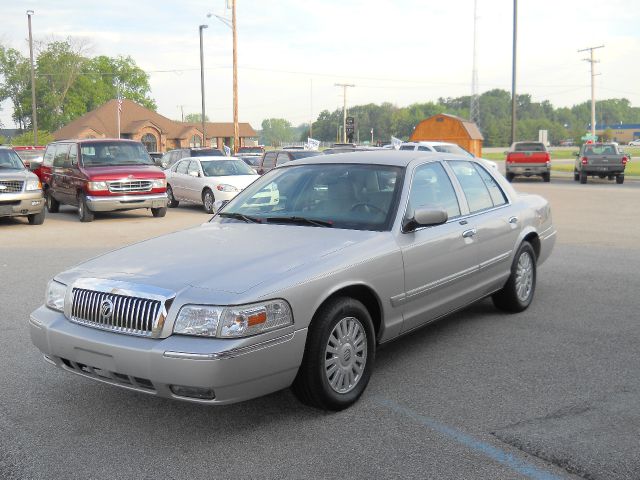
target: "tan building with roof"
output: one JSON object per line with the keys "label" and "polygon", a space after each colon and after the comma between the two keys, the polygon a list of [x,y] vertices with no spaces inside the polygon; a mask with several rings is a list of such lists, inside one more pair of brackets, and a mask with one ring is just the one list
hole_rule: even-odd
{"label": "tan building with roof", "polygon": [[417,125],[409,139],[411,141],[438,141],[454,143],[470,152],[475,156],[480,157],[482,153],[482,147],[483,137],[475,123],[453,115],[445,114],[438,114],[422,121]]}
{"label": "tan building with roof", "polygon": [[[120,137],[140,141],[145,145],[148,151],[164,152],[177,148],[204,146],[202,140],[202,125],[198,124],[175,121],[169,119],[130,100],[123,99],[120,117]],[[114,99],[76,119],[53,133],[55,140],[93,138],[118,138],[118,102]],[[206,145],[221,149],[225,145],[230,146],[233,141],[233,123],[206,122],[205,126],[207,138]],[[239,123],[240,146],[244,146],[250,139],[257,137],[255,130],[247,123]]]}

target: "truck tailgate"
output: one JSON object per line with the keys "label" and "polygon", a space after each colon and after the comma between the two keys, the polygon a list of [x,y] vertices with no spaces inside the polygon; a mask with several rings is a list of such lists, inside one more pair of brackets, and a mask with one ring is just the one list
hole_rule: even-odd
{"label": "truck tailgate", "polygon": [[512,152],[507,155],[507,162],[519,164],[520,163],[533,164],[537,163],[541,164],[545,164],[549,159],[548,153],[544,152],[525,151],[523,152]]}

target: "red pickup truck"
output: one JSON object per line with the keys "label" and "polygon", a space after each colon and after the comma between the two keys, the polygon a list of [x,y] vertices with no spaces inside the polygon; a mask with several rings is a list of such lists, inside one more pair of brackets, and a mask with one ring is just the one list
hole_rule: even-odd
{"label": "red pickup truck", "polygon": [[527,177],[535,175],[540,175],[545,182],[550,182],[551,162],[550,155],[544,143],[527,141],[528,142],[515,142],[506,153],[505,170],[507,180],[511,182],[516,175],[523,175]]}
{"label": "red pickup truck", "polygon": [[39,176],[44,188],[47,208],[50,213],[56,213],[62,203],[78,207],[79,221],[88,222],[93,220],[95,212],[116,211],[149,208],[154,217],[164,217],[167,209],[166,180],[165,174],[154,165],[145,148],[140,142],[118,139],[89,139],[85,140],[65,140],[52,143],[47,146]]}

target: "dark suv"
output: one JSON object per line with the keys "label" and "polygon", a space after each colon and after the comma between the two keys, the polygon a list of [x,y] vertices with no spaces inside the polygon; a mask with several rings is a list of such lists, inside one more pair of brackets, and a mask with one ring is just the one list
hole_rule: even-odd
{"label": "dark suv", "polygon": [[275,167],[284,163],[294,160],[307,157],[322,155],[322,152],[309,150],[273,150],[265,153],[262,157],[260,164],[256,170],[261,175],[269,171]]}
{"label": "dark suv", "polygon": [[44,155],[40,176],[44,188],[47,208],[52,213],[57,212],[61,204],[77,206],[80,221],[89,222],[93,220],[95,212],[126,210],[149,208],[154,217],[164,217],[167,209],[166,180],[165,174],[155,166],[142,143],[130,140],[115,139],[60,140],[48,145]]}
{"label": "dark suv", "polygon": [[167,169],[174,165],[178,161],[184,158],[203,156],[225,156],[223,152],[214,148],[196,147],[194,148],[187,148],[171,150],[165,153],[160,160],[160,165],[162,169]]}

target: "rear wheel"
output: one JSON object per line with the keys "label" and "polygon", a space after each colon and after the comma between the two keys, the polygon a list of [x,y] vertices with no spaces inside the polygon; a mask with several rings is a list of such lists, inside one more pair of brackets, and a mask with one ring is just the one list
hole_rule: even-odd
{"label": "rear wheel", "polygon": [[583,171],[581,171],[579,176],[579,180],[581,184],[586,184],[587,182],[587,174]]}
{"label": "rear wheel", "polygon": [[166,215],[167,209],[166,207],[163,207],[159,208],[151,208],[151,210],[153,217],[163,217]]}
{"label": "rear wheel", "polygon": [[542,174],[542,178],[544,182],[550,182],[550,172],[547,172]]}
{"label": "rear wheel", "polygon": [[168,200],[167,206],[170,208],[174,208],[178,206],[180,202],[176,200],[173,193],[172,189],[170,185],[167,185],[166,190],[166,192]]}
{"label": "rear wheel", "polygon": [[301,365],[292,387],[294,393],[301,402],[317,408],[329,410],[342,410],[356,402],[365,389],[372,372],[375,353],[375,334],[370,314],[362,303],[352,298],[343,297],[332,300],[320,308],[314,317],[308,333],[305,351]]}
{"label": "rear wheel", "polygon": [[574,181],[579,181],[579,175],[578,171],[574,169]]}
{"label": "rear wheel", "polygon": [[509,312],[516,313],[525,310],[530,304],[534,295],[536,283],[536,255],[530,243],[525,241],[520,246],[515,256],[511,270],[511,274],[503,288],[499,291],[493,294],[492,299],[495,306],[500,309]]}
{"label": "rear wheel", "polygon": [[512,182],[514,178],[515,175],[512,173],[508,172],[507,171],[506,176],[507,181]]}
{"label": "rear wheel", "polygon": [[215,198],[213,192],[209,189],[208,188],[203,191],[202,198],[204,206],[205,211],[210,214],[214,214],[214,206]]}
{"label": "rear wheel", "polygon": [[616,178],[616,183],[619,184],[623,184],[624,182],[624,175],[617,175]]}
{"label": "rear wheel", "polygon": [[28,220],[30,225],[40,225],[44,223],[45,217],[45,210],[44,208],[39,212],[40,213],[27,215]]}
{"label": "rear wheel", "polygon": [[78,214],[80,222],[92,222],[94,219],[94,214],[88,207],[86,203],[86,197],[84,193],[80,193],[78,197]]}
{"label": "rear wheel", "polygon": [[49,213],[57,213],[59,210],[60,203],[54,198],[50,191],[46,191],[45,195],[46,201],[46,206]]}

